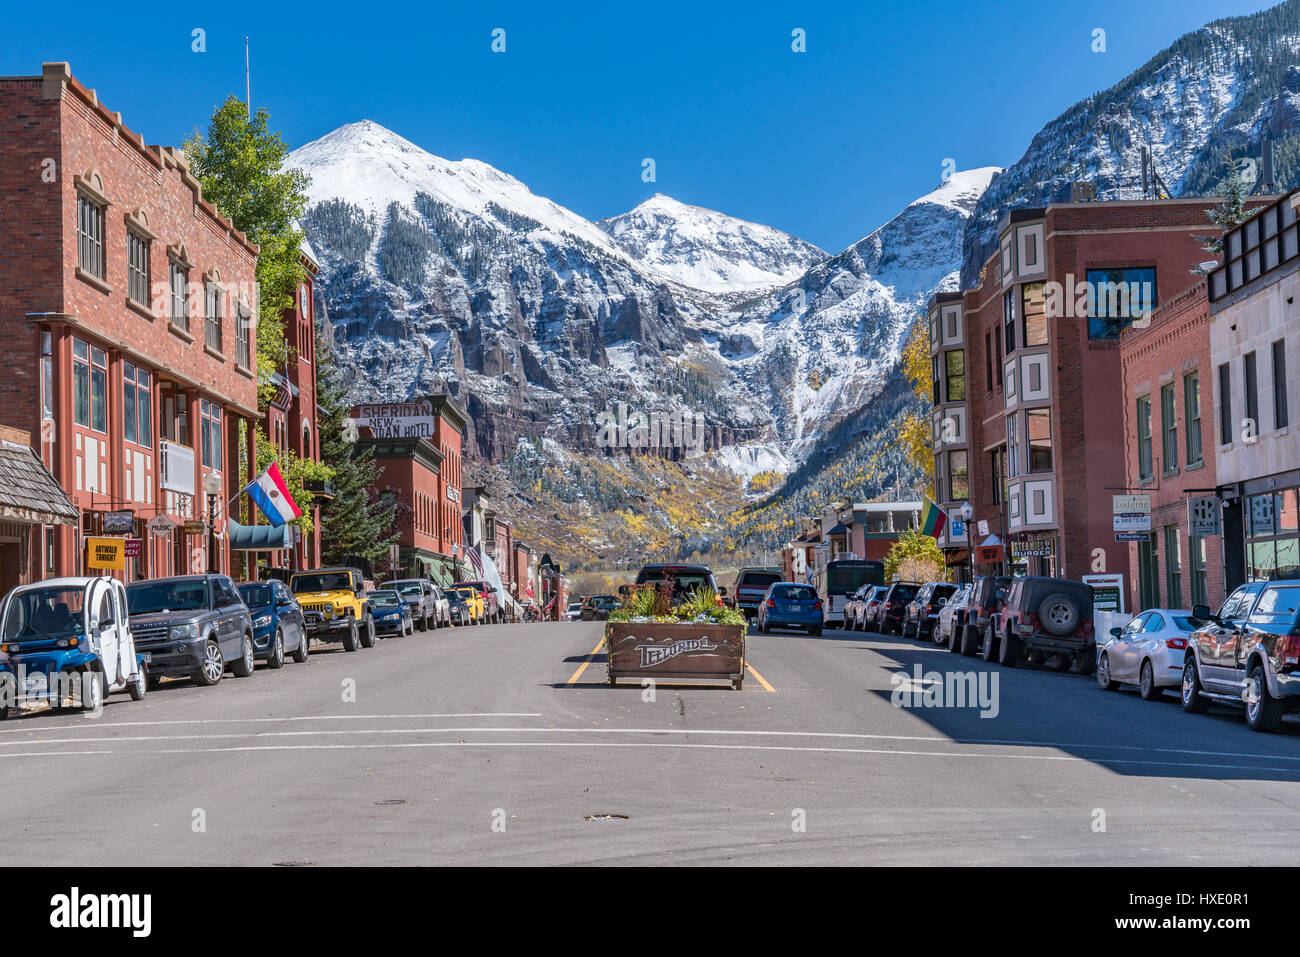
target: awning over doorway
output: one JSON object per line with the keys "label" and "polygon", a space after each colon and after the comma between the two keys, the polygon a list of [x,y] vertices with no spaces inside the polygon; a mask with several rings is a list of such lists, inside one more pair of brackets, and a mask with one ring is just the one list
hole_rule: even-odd
{"label": "awning over doorway", "polygon": [[243,525],[231,519],[227,523],[230,546],[232,550],[247,551],[267,551],[293,548],[292,526],[287,523],[277,527],[269,525]]}
{"label": "awning over doorway", "polygon": [[31,447],[14,442],[0,439],[0,518],[33,524],[76,525],[78,518],[78,510]]}

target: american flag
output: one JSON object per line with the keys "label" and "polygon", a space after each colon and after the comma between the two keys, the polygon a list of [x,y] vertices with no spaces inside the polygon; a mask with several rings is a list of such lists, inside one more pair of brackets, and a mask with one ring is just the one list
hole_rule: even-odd
{"label": "american flag", "polygon": [[481,577],[483,573],[483,564],[477,547],[470,547],[467,551],[466,557],[470,563]]}

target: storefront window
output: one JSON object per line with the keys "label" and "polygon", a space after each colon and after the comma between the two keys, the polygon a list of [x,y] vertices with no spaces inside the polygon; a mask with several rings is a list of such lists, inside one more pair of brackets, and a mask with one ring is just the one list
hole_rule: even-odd
{"label": "storefront window", "polygon": [[1291,488],[1280,491],[1251,496],[1246,501],[1246,553],[1247,575],[1250,580],[1265,580],[1272,575],[1283,576],[1300,572],[1300,538],[1297,534],[1297,507],[1300,490]]}
{"label": "storefront window", "polygon": [[1206,548],[1205,539],[1199,536],[1194,536],[1188,538],[1191,570],[1191,592],[1192,604],[1209,604],[1208,594]]}

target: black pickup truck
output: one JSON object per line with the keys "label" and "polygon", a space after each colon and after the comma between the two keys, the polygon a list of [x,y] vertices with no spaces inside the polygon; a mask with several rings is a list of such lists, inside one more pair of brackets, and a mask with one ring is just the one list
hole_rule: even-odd
{"label": "black pickup truck", "polygon": [[250,612],[232,581],[227,576],[210,574],[145,580],[127,586],[129,624],[139,653],[146,657],[149,679],[153,684],[163,677],[190,677],[197,685],[210,686],[220,682],[227,665],[238,678],[252,675],[254,668],[253,628]]}

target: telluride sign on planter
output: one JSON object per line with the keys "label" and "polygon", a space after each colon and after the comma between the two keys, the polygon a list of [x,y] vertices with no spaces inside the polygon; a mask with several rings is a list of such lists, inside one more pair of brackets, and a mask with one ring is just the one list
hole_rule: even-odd
{"label": "telluride sign on planter", "polygon": [[614,685],[619,678],[684,679],[727,679],[735,690],[742,689],[745,649],[744,626],[712,623],[680,622],[610,622],[606,624],[605,643],[609,684]]}

